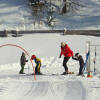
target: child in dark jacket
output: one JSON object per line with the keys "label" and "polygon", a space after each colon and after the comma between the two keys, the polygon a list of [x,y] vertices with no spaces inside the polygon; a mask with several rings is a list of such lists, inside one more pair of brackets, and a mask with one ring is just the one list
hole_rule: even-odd
{"label": "child in dark jacket", "polygon": [[27,61],[28,63],[28,60],[26,60],[25,53],[23,51],[20,59],[20,61],[21,69],[19,73],[20,74],[24,74],[24,67]]}
{"label": "child in dark jacket", "polygon": [[83,71],[84,63],[83,57],[78,53],[76,53],[75,56],[71,57],[75,60],[78,60],[79,62],[80,67],[79,70],[79,74],[77,75],[83,75]]}

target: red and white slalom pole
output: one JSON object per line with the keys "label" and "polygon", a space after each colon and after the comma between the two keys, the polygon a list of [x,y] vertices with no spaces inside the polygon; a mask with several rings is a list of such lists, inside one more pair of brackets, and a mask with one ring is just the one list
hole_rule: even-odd
{"label": "red and white slalom pole", "polygon": [[29,58],[31,62],[34,74],[34,78],[36,81],[36,77],[34,68],[33,63],[29,54],[24,48],[18,45],[14,44],[3,44],[5,45],[0,45],[0,49],[2,47],[8,46],[12,46],[17,47],[24,51],[24,52]]}

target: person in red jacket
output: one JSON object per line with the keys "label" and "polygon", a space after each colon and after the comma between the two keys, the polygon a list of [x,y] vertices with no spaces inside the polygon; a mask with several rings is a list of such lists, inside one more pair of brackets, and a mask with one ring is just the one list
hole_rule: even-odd
{"label": "person in red jacket", "polygon": [[62,74],[70,74],[72,73],[68,71],[67,63],[71,56],[72,57],[73,56],[73,52],[70,48],[65,42],[61,42],[61,52],[59,58],[61,58],[62,54],[64,56],[63,65],[65,69],[65,72]]}

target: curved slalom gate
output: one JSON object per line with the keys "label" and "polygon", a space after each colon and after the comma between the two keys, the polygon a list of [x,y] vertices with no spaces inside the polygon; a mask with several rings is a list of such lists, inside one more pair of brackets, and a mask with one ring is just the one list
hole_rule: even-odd
{"label": "curved slalom gate", "polygon": [[18,45],[12,44],[3,44],[5,45],[0,45],[0,49],[2,47],[8,46],[12,46],[17,47],[23,50],[24,52],[29,58],[31,62],[33,69],[34,74],[34,78],[36,81],[36,77],[33,64],[32,60],[30,59],[30,55],[29,54],[25,49]]}

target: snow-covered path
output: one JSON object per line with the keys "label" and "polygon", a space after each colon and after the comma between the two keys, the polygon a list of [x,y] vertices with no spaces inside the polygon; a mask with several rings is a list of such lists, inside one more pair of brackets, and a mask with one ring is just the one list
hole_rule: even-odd
{"label": "snow-covered path", "polygon": [[[92,100],[99,99],[100,87],[100,80],[96,79],[90,79],[78,77],[73,75],[64,76],[58,75],[60,76],[45,75],[47,76],[37,76],[37,80],[34,80],[34,77],[29,75],[23,75],[13,74],[16,72],[10,73],[10,71],[8,75],[1,75],[0,73],[0,98],[3,100],[8,100],[8,97],[11,100],[29,100],[27,99],[33,100],[34,97],[34,100],[52,100],[66,100],[66,98],[70,100],[73,100],[74,97],[74,100]],[[1,70],[0,72],[1,74]]]}
{"label": "snow-covered path", "polygon": [[86,91],[82,83],[75,78],[75,76],[54,76],[50,75],[44,76],[37,76],[37,80],[34,80],[34,77],[29,75],[23,75],[13,74],[9,72],[9,75],[1,75],[0,73],[0,98],[3,100],[8,100],[8,97],[11,100],[29,100],[27,99],[33,100],[34,97],[34,100],[51,100],[66,100],[66,98],[70,100],[73,100],[73,96],[74,98],[74,100],[81,100],[86,100]]}
{"label": "snow-covered path", "polygon": [[[11,100],[42,100],[67,100],[65,99],[72,100],[99,100],[100,88],[100,80],[98,77],[100,74],[100,70],[99,66],[100,56],[98,51],[97,53],[98,62],[96,65],[96,74],[92,77],[94,78],[88,78],[86,77],[87,75],[85,73],[85,77],[75,76],[78,72],[79,68],[79,64],[78,62],[71,59],[69,60],[68,65],[69,70],[74,72],[76,73],[72,75],[68,75],[64,76],[60,75],[64,70],[63,65],[62,67],[63,56],[60,60],[59,56],[60,50],[60,45],[61,41],[65,41],[71,48],[74,52],[74,53],[78,52],[85,58],[86,40],[91,41],[92,44],[99,44],[100,39],[99,38],[99,37],[88,36],[66,35],[66,36],[59,34],[36,34],[32,35],[25,35],[21,37],[12,37],[10,36],[6,38],[0,38],[0,45],[10,43],[22,46],[24,48],[28,51],[30,55],[34,54],[38,57],[41,58],[42,62],[41,72],[47,75],[40,76],[36,76],[36,80],[35,81],[34,76],[30,75],[19,75],[20,66],[19,63],[20,57],[22,52],[19,48],[13,47],[8,46],[3,48],[0,48],[0,99],[3,100],[8,100],[8,98]],[[25,73],[28,74],[32,73],[33,71],[30,61],[26,64],[25,69]],[[93,51],[95,49],[92,49],[91,52]],[[100,49],[97,48],[99,52]],[[29,60],[27,56],[25,57]],[[56,75],[51,75],[53,74],[58,74]]]}
{"label": "snow-covered path", "polygon": [[[8,100],[8,98],[11,100],[29,100],[27,99],[33,100],[34,97],[34,100],[52,100],[67,100],[65,99],[72,100],[91,100],[99,99],[100,87],[100,81],[97,77],[90,79],[86,77],[79,77],[74,74],[72,75],[68,75],[64,76],[59,74],[55,75],[50,74],[51,73],[50,66],[47,68],[42,68],[42,72],[44,69],[44,73],[45,72],[49,70],[49,74],[48,73],[44,75],[36,76],[36,80],[34,80],[34,76],[29,74],[28,74],[28,70],[29,69],[25,68],[25,71],[27,74],[20,75],[18,74],[20,67],[19,69],[19,64],[13,64],[13,67],[11,64],[7,64],[6,68],[1,66],[0,73],[0,98],[3,100]],[[61,68],[59,67],[58,66],[57,72],[59,72]],[[54,68],[51,66],[53,70],[55,70],[55,66]],[[53,62],[48,62],[51,63]],[[29,70],[31,70],[30,68]]]}

